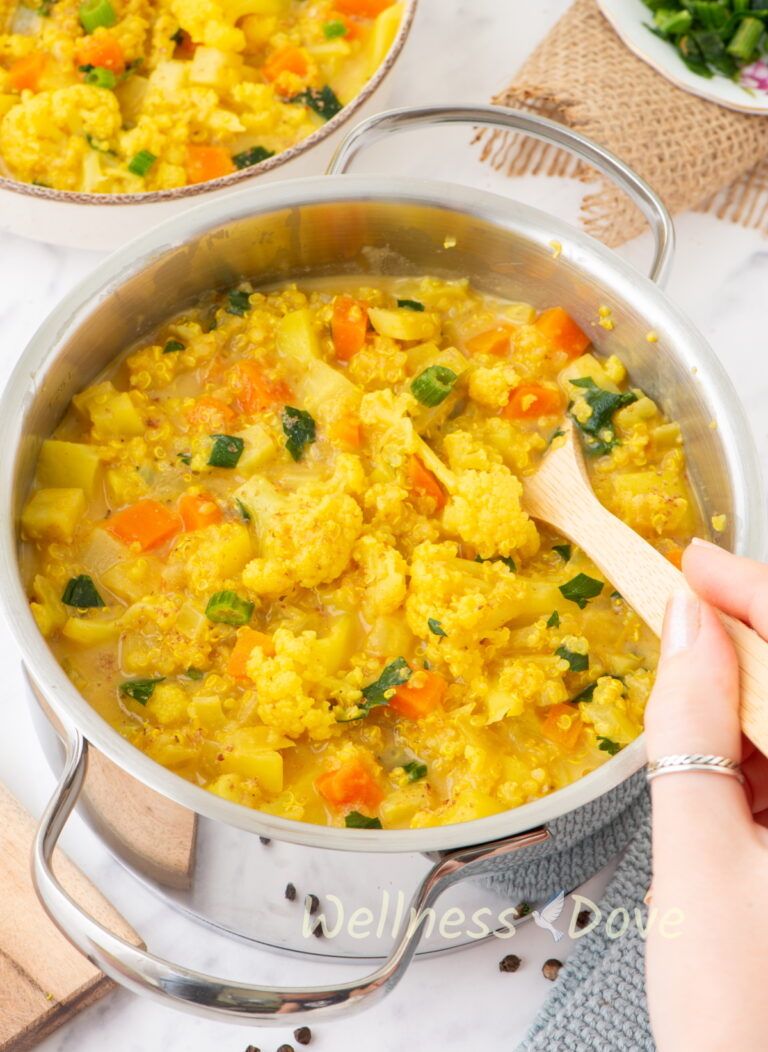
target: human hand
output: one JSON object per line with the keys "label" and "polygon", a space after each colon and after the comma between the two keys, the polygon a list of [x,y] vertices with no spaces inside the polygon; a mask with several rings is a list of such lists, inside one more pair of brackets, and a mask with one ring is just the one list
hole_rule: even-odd
{"label": "human hand", "polygon": [[768,1045],[768,1000],[764,967],[768,952],[768,760],[742,737],[738,718],[738,667],[734,650],[713,606],[743,621],[768,640],[768,566],[737,557],[704,542],[696,541],[685,552],[683,569],[691,590],[681,589],[671,600],[666,614],[658,676],[646,713],[648,759],[674,754],[696,753],[720,755],[741,762],[747,785],[742,787],[735,778],[704,772],[672,773],[652,780],[653,828],[653,877],[651,906],[660,915],[679,907],[684,915],[675,938],[665,937],[655,924],[649,930],[647,953],[647,989],[652,1028],[660,1052],[713,1052],[727,1049],[754,1052]]}

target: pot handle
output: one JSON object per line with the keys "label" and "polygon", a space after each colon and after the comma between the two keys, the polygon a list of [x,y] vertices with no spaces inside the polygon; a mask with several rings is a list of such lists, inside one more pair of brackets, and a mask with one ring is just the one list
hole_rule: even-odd
{"label": "pot handle", "polygon": [[[407,911],[396,946],[384,964],[371,974],[325,987],[284,988],[255,986],[198,972],[174,963],[120,939],[83,911],[62,886],[53,872],[52,857],[61,832],[75,806],[86,776],[89,746],[79,731],[66,725],[63,730],[66,740],[66,759],[59,784],[43,816],[34,841],[32,864],[35,889],[46,911],[64,935],[104,973],[133,992],[148,995],[170,1006],[204,1016],[267,1025],[289,1024],[298,1018],[328,1016],[370,1005],[390,991],[402,977],[418,945],[422,925],[410,923],[411,911]],[[431,906],[446,888],[465,877],[478,877],[492,868],[496,859],[548,840],[547,830],[540,828],[499,841],[443,853],[415,891],[411,904],[417,915]]]}
{"label": "pot handle", "polygon": [[339,145],[327,169],[327,175],[345,174],[359,151],[390,132],[446,124],[481,124],[513,130],[558,147],[595,169],[618,186],[639,209],[649,224],[654,240],[654,254],[649,273],[651,280],[661,285],[665,283],[674,250],[674,226],[669,212],[659,196],[650,185],[614,154],[593,141],[561,124],[531,113],[498,106],[450,106],[393,109],[376,114],[356,125]]}

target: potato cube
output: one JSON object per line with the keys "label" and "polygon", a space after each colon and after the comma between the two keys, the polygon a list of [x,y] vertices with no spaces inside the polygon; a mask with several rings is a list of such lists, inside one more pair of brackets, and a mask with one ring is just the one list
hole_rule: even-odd
{"label": "potato cube", "polygon": [[272,750],[257,750],[244,747],[236,747],[231,751],[225,752],[221,767],[224,772],[240,774],[250,778],[255,778],[267,792],[276,793],[281,792],[283,787],[283,758],[279,752]]}
{"label": "potato cube", "polygon": [[43,488],[35,492],[22,513],[22,525],[25,536],[34,540],[70,542],[80,521],[85,514],[86,500],[82,488]]}
{"label": "potato cube", "polygon": [[275,443],[266,428],[260,424],[256,424],[238,433],[245,443],[243,454],[238,463],[238,471],[243,474],[249,475],[254,473],[275,457],[277,450]]}
{"label": "potato cube", "polygon": [[242,59],[237,55],[231,52],[227,52],[214,47],[197,46],[189,67],[189,79],[191,83],[223,89],[230,87],[237,81],[242,65]]}
{"label": "potato cube", "polygon": [[101,574],[101,579],[106,588],[120,598],[130,603],[136,602],[145,596],[158,590],[162,566],[158,561],[150,556],[143,555],[136,558],[120,561]]}
{"label": "potato cube", "polygon": [[296,359],[301,362],[306,363],[318,358],[320,354],[319,342],[311,311],[307,309],[302,309],[287,314],[282,318],[277,327],[276,335],[277,347],[279,353]]}
{"label": "potato cube", "polygon": [[84,618],[71,617],[67,619],[62,630],[63,635],[70,640],[84,646],[94,646],[113,641],[119,637],[121,629],[121,624],[119,619],[104,620],[97,618],[82,617]]}
{"label": "potato cube", "polygon": [[122,392],[110,398],[105,402],[95,402],[88,408],[95,430],[100,436],[108,437],[130,437],[142,435],[145,430],[144,420],[128,392]]}
{"label": "potato cube", "polygon": [[368,314],[373,327],[379,334],[393,339],[409,341],[414,340],[430,341],[438,335],[438,322],[435,316],[427,312],[414,311],[406,308],[391,309],[377,308],[369,308]]}
{"label": "potato cube", "polygon": [[93,495],[96,479],[100,464],[99,450],[89,445],[50,439],[43,442],[38,462],[37,475],[39,484],[44,487],[70,487],[82,489],[89,498]]}
{"label": "potato cube", "polygon": [[370,35],[366,44],[365,53],[367,76],[371,77],[378,70],[392,45],[401,23],[404,11],[403,3],[396,3],[380,12],[376,18]]}

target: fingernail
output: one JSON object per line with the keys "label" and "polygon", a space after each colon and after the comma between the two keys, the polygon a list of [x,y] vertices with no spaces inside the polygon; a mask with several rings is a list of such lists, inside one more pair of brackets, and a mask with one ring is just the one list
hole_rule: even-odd
{"label": "fingernail", "polygon": [[721,550],[719,545],[705,539],[697,537],[693,537],[690,543],[695,546],[711,549],[716,549]]}
{"label": "fingernail", "polygon": [[693,644],[698,634],[700,622],[700,599],[687,587],[680,587],[673,592],[666,610],[662,640],[662,657],[667,658],[686,650]]}

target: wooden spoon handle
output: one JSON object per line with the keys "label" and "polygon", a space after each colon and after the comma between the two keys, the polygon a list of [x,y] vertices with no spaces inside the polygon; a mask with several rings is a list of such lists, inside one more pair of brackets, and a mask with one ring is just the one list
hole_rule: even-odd
{"label": "wooden spoon handle", "polygon": [[[684,582],[683,574],[655,549],[623,522],[608,511],[590,492],[588,499],[569,502],[567,521],[558,522],[558,528],[585,551],[631,606],[656,635],[661,636],[665,609],[672,592]],[[762,752],[768,755],[768,643],[753,630],[741,622],[722,613],[721,618],[737,652],[740,671],[740,718],[744,732]]]}

